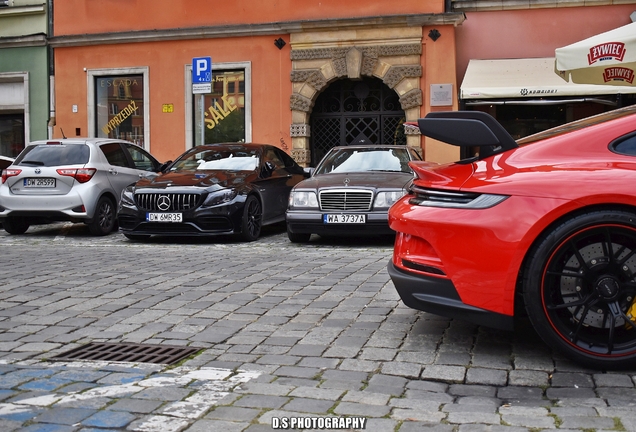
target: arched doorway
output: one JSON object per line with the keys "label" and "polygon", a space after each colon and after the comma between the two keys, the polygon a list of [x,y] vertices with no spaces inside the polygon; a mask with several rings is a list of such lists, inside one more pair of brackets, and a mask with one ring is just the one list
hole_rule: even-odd
{"label": "arched doorway", "polygon": [[352,80],[346,79],[335,81],[317,97],[311,115],[311,163],[314,167],[326,153],[333,147],[340,145],[373,144],[391,144],[406,145],[406,139],[403,126],[405,119],[405,113],[401,107],[398,94],[377,78],[365,77],[359,80]]}

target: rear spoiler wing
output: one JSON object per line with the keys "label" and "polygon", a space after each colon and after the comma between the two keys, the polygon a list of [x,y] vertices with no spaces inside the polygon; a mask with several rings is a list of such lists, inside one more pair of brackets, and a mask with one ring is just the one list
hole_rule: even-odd
{"label": "rear spoiler wing", "polygon": [[410,128],[419,127],[420,133],[428,137],[453,145],[463,147],[480,147],[478,159],[480,159],[512,149],[517,148],[518,144],[496,119],[487,113],[478,111],[446,111],[444,112],[431,112],[424,118],[420,118],[416,124],[412,122],[404,124]]}

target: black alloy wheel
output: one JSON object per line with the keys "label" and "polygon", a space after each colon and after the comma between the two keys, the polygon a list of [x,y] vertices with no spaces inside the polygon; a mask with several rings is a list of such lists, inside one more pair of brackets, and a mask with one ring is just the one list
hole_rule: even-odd
{"label": "black alloy wheel", "polygon": [[6,232],[13,235],[19,235],[23,234],[27,231],[30,226],[29,223],[22,219],[11,217],[6,218],[2,221],[2,225]]}
{"label": "black alloy wheel", "polygon": [[625,212],[608,210],[591,212],[571,218],[546,235],[533,250],[524,273],[523,293],[527,311],[531,322],[545,342],[576,362],[595,369],[617,369],[635,366],[636,353],[636,215]]}
{"label": "black alloy wheel", "polygon": [[260,201],[254,195],[249,195],[245,203],[242,217],[241,236],[242,239],[249,242],[254,241],[260,236],[262,225],[262,207]]}
{"label": "black alloy wheel", "polygon": [[93,235],[100,236],[106,235],[113,231],[115,224],[115,206],[111,199],[102,196],[98,201],[93,219],[88,224],[89,230]]}

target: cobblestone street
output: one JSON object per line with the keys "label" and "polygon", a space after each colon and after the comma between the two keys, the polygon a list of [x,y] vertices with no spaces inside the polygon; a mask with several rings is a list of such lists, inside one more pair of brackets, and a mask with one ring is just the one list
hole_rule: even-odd
{"label": "cobblestone street", "polygon": [[[366,417],[366,431],[534,431],[552,429],[578,431],[636,431],[636,365],[634,371],[608,372],[584,369],[552,353],[528,325],[523,324],[513,333],[494,330],[409,309],[402,304],[385,270],[393,249],[390,239],[356,240],[324,240],[314,236],[308,245],[291,244],[282,228],[269,229],[257,243],[239,243],[231,239],[130,241],[118,233],[96,238],[82,225],[59,224],[32,228],[23,236],[0,235],[0,431],[45,431],[269,431],[279,418],[310,417]],[[202,352],[175,366],[120,363],[51,361],[53,356],[90,342],[118,342],[202,347]]]}

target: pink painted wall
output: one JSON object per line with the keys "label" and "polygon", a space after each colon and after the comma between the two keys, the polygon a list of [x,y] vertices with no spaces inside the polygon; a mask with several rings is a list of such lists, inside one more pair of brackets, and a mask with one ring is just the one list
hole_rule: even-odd
{"label": "pink painted wall", "polygon": [[246,0],[218,1],[198,0],[65,0],[55,2],[54,22],[54,35],[81,34],[137,30],[261,23],[307,20],[427,13],[440,13],[444,11],[444,2],[440,0],[348,0],[344,2],[340,0],[270,0],[266,1]]}
{"label": "pink painted wall", "polygon": [[492,59],[553,57],[555,49],[632,22],[629,15],[636,9],[636,4],[627,5],[561,8],[481,12],[467,12],[465,22],[456,28],[457,52],[457,78],[461,85],[469,59]]}

